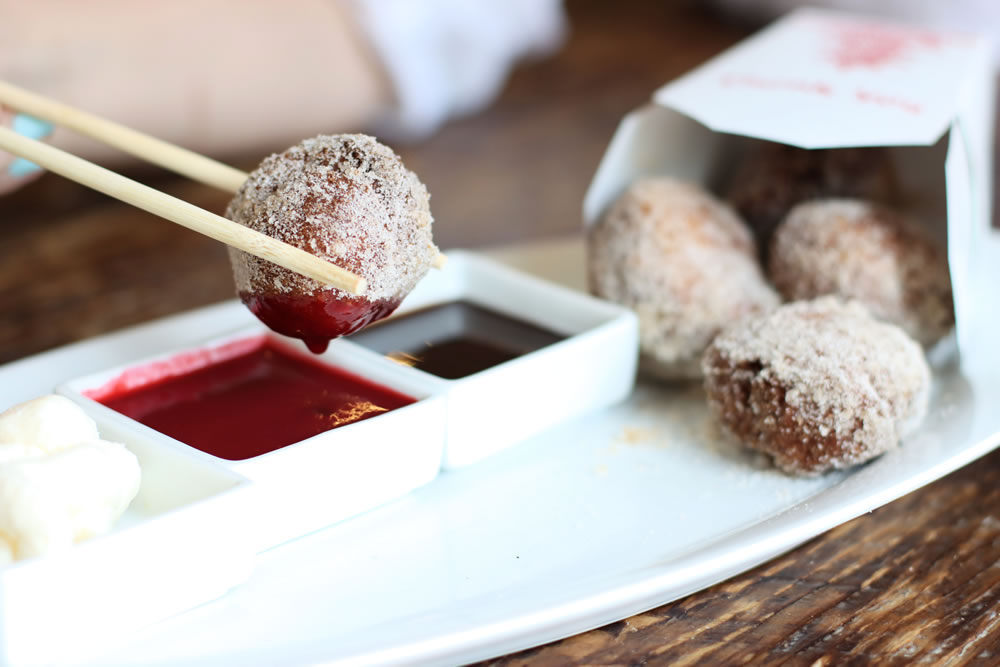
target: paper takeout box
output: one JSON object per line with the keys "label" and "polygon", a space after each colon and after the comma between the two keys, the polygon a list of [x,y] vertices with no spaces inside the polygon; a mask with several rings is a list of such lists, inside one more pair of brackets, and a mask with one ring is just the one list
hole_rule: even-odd
{"label": "paper takeout box", "polygon": [[741,155],[754,141],[767,140],[809,149],[872,146],[889,146],[901,197],[899,208],[931,227],[934,236],[946,242],[954,292],[958,338],[965,365],[973,348],[995,348],[978,325],[988,307],[988,276],[1000,262],[996,232],[991,232],[992,148],[994,78],[988,42],[976,36],[905,26],[831,11],[802,8],[656,91],[651,103],[625,116],[602,160],[584,201],[584,225],[592,225],[629,184],[641,177],[660,174],[698,182],[719,193]]}

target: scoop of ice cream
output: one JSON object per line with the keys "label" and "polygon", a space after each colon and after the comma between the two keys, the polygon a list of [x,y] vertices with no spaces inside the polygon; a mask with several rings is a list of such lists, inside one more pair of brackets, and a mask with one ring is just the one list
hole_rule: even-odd
{"label": "scoop of ice cream", "polygon": [[11,443],[19,443],[39,448],[46,452],[54,452],[79,442],[99,439],[96,423],[78,406],[69,399],[59,395],[46,395],[14,406],[0,414],[0,444]]}
{"label": "scoop of ice cream", "polygon": [[139,491],[140,471],[136,457],[122,444],[100,440],[95,423],[81,408],[66,398],[54,395],[41,397],[13,407],[0,414],[0,565],[44,554],[108,532]]}

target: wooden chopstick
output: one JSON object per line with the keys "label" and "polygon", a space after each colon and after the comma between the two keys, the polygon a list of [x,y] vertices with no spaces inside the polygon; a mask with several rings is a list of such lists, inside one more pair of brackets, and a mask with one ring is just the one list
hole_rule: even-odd
{"label": "wooden chopstick", "polygon": [[[67,128],[118,149],[128,154],[207,185],[232,193],[237,192],[247,178],[247,173],[207,157],[119,124],[115,122],[23,89],[0,80],[0,103],[19,111]],[[439,252],[432,262],[435,268],[444,268],[446,256]],[[328,282],[299,269],[281,264],[287,268],[324,282]],[[356,293],[339,284],[329,283],[346,291]],[[252,250],[238,246],[234,246],[256,255]],[[220,238],[212,236],[230,245],[235,245]],[[354,281],[361,279],[349,273]]]}
{"label": "wooden chopstick", "polygon": [[230,192],[236,192],[246,179],[246,173],[217,161],[87,112],[55,101],[0,80],[0,103],[19,111],[70,129],[134,156],[185,176],[199,182]]}
{"label": "wooden chopstick", "polygon": [[307,252],[142,184],[44,143],[23,136],[8,128],[0,127],[0,149],[34,162],[48,170],[212,238],[306,276],[356,295],[363,294],[367,287],[365,279]]}

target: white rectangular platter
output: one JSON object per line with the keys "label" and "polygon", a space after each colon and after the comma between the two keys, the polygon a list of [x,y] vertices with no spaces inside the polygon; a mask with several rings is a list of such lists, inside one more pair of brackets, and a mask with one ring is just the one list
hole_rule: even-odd
{"label": "white rectangular platter", "polygon": [[[811,479],[792,479],[724,443],[711,423],[698,386],[668,387],[642,383],[626,403],[556,427],[477,464],[444,473],[432,483],[391,504],[261,554],[249,580],[220,599],[126,636],[93,664],[283,664],[352,662],[370,664],[453,664],[487,658],[571,635],[668,602],[745,570],[847,520],[942,476],[1000,445],[1000,362],[984,355],[982,364],[961,370],[953,358],[937,364],[931,412],[919,435],[897,450],[856,471]],[[221,334],[251,322],[252,316],[237,302],[228,302],[44,353],[0,368],[0,404],[5,405],[46,392],[67,379]],[[578,239],[526,246],[492,254],[511,265],[578,288],[583,285],[583,246]]]}

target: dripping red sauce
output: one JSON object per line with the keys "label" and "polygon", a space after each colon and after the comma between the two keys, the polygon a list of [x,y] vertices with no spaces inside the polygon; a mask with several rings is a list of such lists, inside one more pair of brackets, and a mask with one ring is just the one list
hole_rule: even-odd
{"label": "dripping red sauce", "polygon": [[414,403],[414,399],[350,373],[283,349],[266,337],[254,337],[217,348],[180,355],[170,360],[132,369],[99,388],[84,393],[91,398],[162,433],[209,454],[228,460],[243,460],[270,452],[329,430],[375,416]]}
{"label": "dripping red sauce", "polygon": [[303,340],[310,351],[319,354],[326,350],[330,340],[359,330],[372,322],[388,316],[398,307],[402,299],[386,299],[371,301],[362,297],[342,297],[330,290],[313,295],[289,294],[259,294],[240,292],[240,298],[256,317],[269,328],[278,333]]}

